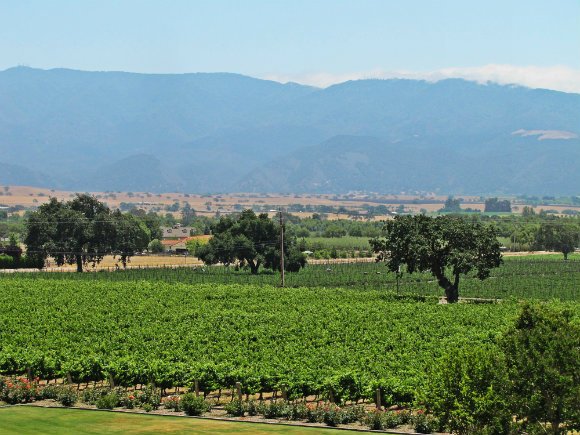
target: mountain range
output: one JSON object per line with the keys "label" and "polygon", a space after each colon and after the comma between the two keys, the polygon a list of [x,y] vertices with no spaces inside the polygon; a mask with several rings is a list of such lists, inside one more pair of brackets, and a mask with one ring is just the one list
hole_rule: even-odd
{"label": "mountain range", "polygon": [[434,192],[448,194],[521,194],[580,195],[580,95],[541,89],[477,83],[454,79],[432,82],[399,79],[350,81],[322,89],[292,83],[284,84],[230,73],[142,74],[119,72],[90,72],[61,69],[45,70],[17,67],[0,72],[0,184],[21,184],[81,191],[181,191],[193,193],[238,192],[338,193],[347,191],[402,192]]}

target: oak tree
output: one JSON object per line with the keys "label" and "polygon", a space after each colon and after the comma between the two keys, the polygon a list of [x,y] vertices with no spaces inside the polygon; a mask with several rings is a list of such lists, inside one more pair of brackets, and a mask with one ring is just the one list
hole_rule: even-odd
{"label": "oak tree", "polygon": [[82,194],[67,202],[60,202],[55,198],[51,198],[49,202],[40,206],[38,210],[30,214],[26,226],[26,234],[24,242],[27,247],[27,256],[43,262],[48,256],[53,257],[57,265],[76,264],[78,272],[82,272],[85,265],[89,263],[95,264],[101,261],[105,255],[119,255],[123,264],[136,252],[145,249],[149,240],[150,234],[144,223],[131,215],[123,215],[119,212],[112,213],[108,207],[90,195]]}
{"label": "oak tree", "polygon": [[564,256],[564,260],[568,260],[568,255],[573,252],[580,242],[580,228],[569,221],[561,221],[549,220],[543,222],[537,232],[534,246],[538,249],[543,249],[561,252]]}
{"label": "oak tree", "polygon": [[431,272],[444,291],[448,302],[457,302],[459,297],[459,284],[461,275],[474,271],[477,277],[482,280],[488,277],[492,268],[498,267],[502,261],[500,247],[494,228],[475,221],[456,216],[447,215],[434,218],[422,215],[413,216],[396,216],[393,220],[387,221],[384,227],[384,238],[376,238],[369,240],[374,252],[378,254],[377,261],[386,261],[387,267],[393,272],[399,272],[404,265],[408,273],[421,272]]}
{"label": "oak tree", "polygon": [[[264,213],[257,215],[251,210],[244,210],[238,217],[229,216],[221,217],[219,221],[212,225],[212,237],[207,244],[198,247],[195,253],[198,258],[208,265],[220,263],[227,265],[236,263],[241,266],[248,266],[252,274],[257,274],[261,266],[275,270],[280,268],[280,233],[279,226]],[[299,251],[293,238],[284,238],[285,271],[297,271],[306,264],[305,256]]]}

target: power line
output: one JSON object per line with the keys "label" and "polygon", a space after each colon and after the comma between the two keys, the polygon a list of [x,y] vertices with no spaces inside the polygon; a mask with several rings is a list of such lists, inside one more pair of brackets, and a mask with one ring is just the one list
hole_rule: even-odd
{"label": "power line", "polygon": [[[59,255],[110,255],[114,252],[110,251],[101,252],[99,251],[54,251],[49,248],[43,250],[39,249],[26,250],[26,253],[47,253]],[[255,248],[268,247],[273,247],[278,245],[279,241],[277,240],[270,241],[260,242],[246,244],[244,243],[239,243],[231,245],[231,247],[218,248],[214,251],[221,252],[229,252],[231,248],[235,249],[239,249],[251,246],[251,247]]]}

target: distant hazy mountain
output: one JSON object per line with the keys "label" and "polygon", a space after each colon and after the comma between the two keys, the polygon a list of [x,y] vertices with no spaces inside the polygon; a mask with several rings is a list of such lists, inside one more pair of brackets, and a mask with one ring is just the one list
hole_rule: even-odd
{"label": "distant hazy mountain", "polygon": [[343,192],[351,190],[362,190],[393,193],[423,191],[427,190],[448,193],[467,193],[490,194],[522,192],[545,194],[552,193],[576,195],[580,192],[580,140],[541,141],[512,137],[507,140],[482,142],[481,148],[462,148],[459,142],[439,142],[431,143],[419,141],[392,142],[372,137],[348,136],[337,136],[319,145],[303,149],[275,161],[249,175],[240,183],[241,191],[267,191],[270,185],[276,186],[276,191],[287,192]]}
{"label": "distant hazy mountain", "polygon": [[21,185],[44,186],[53,186],[59,183],[52,177],[38,171],[32,171],[25,167],[17,165],[8,164],[0,162],[0,185]]}
{"label": "distant hazy mountain", "polygon": [[0,72],[0,183],[25,184],[81,190],[186,191],[190,192],[245,191],[331,192],[362,190],[385,192],[418,191],[438,191],[444,193],[503,193],[580,194],[580,95],[560,92],[450,80],[433,83],[409,80],[367,80],[348,82],[323,89],[274,82],[226,73],[204,74],[155,75],[114,72],[85,72],[61,69],[47,71],[21,67]]}

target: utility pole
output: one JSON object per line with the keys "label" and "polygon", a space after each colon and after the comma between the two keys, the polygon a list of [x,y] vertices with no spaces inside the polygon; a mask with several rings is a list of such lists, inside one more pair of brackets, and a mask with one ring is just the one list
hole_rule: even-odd
{"label": "utility pole", "polygon": [[271,212],[279,213],[280,233],[280,258],[281,280],[281,287],[285,287],[285,280],[284,257],[284,229],[283,214],[281,207],[276,210],[268,210]]}
{"label": "utility pole", "polygon": [[399,292],[399,283],[401,272],[401,266],[399,265],[396,273],[396,277],[397,295],[401,294]]}
{"label": "utility pole", "polygon": [[280,219],[280,227],[281,235],[280,239],[281,265],[281,287],[285,287],[285,279],[284,258],[284,231],[283,218],[282,211],[283,210],[279,209]]}

